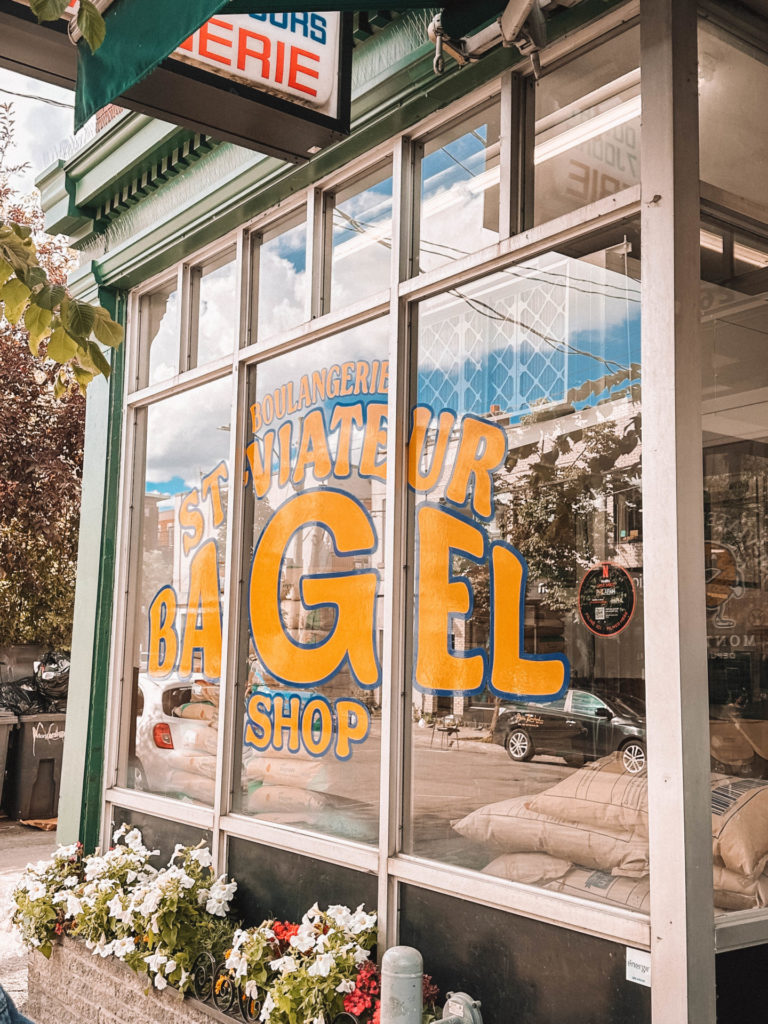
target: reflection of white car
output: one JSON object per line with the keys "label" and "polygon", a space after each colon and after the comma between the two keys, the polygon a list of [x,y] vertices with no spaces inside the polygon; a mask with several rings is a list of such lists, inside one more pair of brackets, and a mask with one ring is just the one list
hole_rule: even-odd
{"label": "reflection of white car", "polygon": [[136,730],[131,783],[136,788],[150,792],[180,794],[204,802],[212,800],[215,773],[218,732],[218,685],[200,680],[181,680],[175,675],[166,680],[157,681],[142,672],[138,678],[138,689],[136,711]]}

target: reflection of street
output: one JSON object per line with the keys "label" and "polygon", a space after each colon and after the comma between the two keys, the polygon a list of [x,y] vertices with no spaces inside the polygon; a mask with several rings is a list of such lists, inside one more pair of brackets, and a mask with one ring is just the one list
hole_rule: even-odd
{"label": "reflection of street", "polygon": [[540,793],[573,772],[558,757],[540,757],[526,763],[513,763],[500,745],[482,741],[483,732],[469,729],[460,730],[458,744],[440,748],[437,739],[432,743],[432,729],[413,728],[412,834],[409,852],[469,867],[482,868],[496,856],[493,852],[458,835],[451,827],[451,823],[484,805],[513,797]]}

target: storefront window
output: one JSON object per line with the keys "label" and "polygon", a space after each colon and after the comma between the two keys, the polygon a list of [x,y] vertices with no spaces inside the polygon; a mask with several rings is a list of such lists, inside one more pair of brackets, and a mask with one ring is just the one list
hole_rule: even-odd
{"label": "storefront window", "polygon": [[238,718],[234,809],[272,821],[369,843],[377,840],[381,717],[381,658],[384,508],[388,378],[387,319],[379,319],[265,362],[250,372],[249,436],[245,453],[246,531],[243,602],[244,618],[237,686]]}
{"label": "storefront window", "polygon": [[409,480],[413,503],[413,682],[405,852],[646,912],[648,903],[648,850],[642,594],[640,295],[637,230],[632,235],[601,251],[553,252],[420,303],[417,322],[418,368],[409,447]]}
{"label": "storefront window", "polygon": [[194,325],[196,344],[196,359],[193,351],[193,362],[197,365],[231,354],[236,346],[238,321],[236,275],[237,266],[234,250],[229,250],[212,261],[192,270],[193,280],[193,292],[197,299],[197,317]]}
{"label": "storefront window", "polygon": [[180,305],[176,276],[140,299],[140,353],[139,386],[158,383],[177,375],[180,368]]}
{"label": "storefront window", "polygon": [[422,272],[436,268],[498,241],[499,233],[499,103],[497,99],[489,107],[445,128],[424,143],[421,161],[421,199],[418,236],[418,268]]}
{"label": "storefront window", "polygon": [[540,79],[536,90],[535,187],[534,222],[538,224],[594,202],[640,182],[640,101],[639,30],[633,29],[604,43]]}
{"label": "storefront window", "polygon": [[305,209],[264,234],[258,246],[258,316],[257,337],[260,342],[309,319],[309,281],[306,264],[307,252],[307,231]]}
{"label": "storefront window", "polygon": [[768,282],[764,281],[768,255],[766,242],[707,224],[702,231],[702,421],[705,541],[703,566],[706,586],[713,850],[715,856],[714,903],[722,911],[768,906],[768,880],[762,873],[768,858],[768,836],[763,825],[768,804],[768,534],[768,365],[765,359],[765,338],[768,331]]}
{"label": "storefront window", "polygon": [[127,747],[126,784],[132,788],[212,804],[215,786],[222,642],[222,607],[229,484],[228,464],[231,381],[228,377],[158,402],[138,415],[146,441],[137,454],[136,476],[140,492],[136,536],[137,545],[132,652],[131,697],[124,721],[124,741]]}
{"label": "storefront window", "polygon": [[768,86],[768,66],[766,56],[719,33],[713,26],[702,23],[699,32],[700,174],[703,181],[763,207],[767,205],[762,170],[768,157],[768,113],[764,100]]}
{"label": "storefront window", "polygon": [[335,310],[347,304],[388,288],[390,284],[392,240],[392,176],[391,163],[386,165],[342,188],[334,195],[327,195],[327,209],[330,215],[332,238],[330,268],[330,308]]}

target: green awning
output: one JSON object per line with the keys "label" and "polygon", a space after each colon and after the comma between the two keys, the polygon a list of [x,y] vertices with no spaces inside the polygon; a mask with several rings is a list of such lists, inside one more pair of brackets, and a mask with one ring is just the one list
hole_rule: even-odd
{"label": "green awning", "polygon": [[[94,54],[83,39],[78,43],[78,67],[75,110],[75,126],[78,130],[97,111],[119,97],[151,72],[171,53],[210,18],[219,13],[237,14],[327,10],[344,11],[368,10],[356,0],[274,0],[145,0],[115,0],[105,14],[107,29],[105,41]],[[388,3],[388,9],[403,10],[438,6],[433,0],[411,0],[407,3]]]}

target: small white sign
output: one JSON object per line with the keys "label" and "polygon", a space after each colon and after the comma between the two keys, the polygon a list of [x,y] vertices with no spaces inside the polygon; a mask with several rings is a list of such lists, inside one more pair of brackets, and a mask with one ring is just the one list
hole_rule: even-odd
{"label": "small white sign", "polygon": [[651,957],[650,952],[629,947],[626,947],[626,980],[651,988]]}

